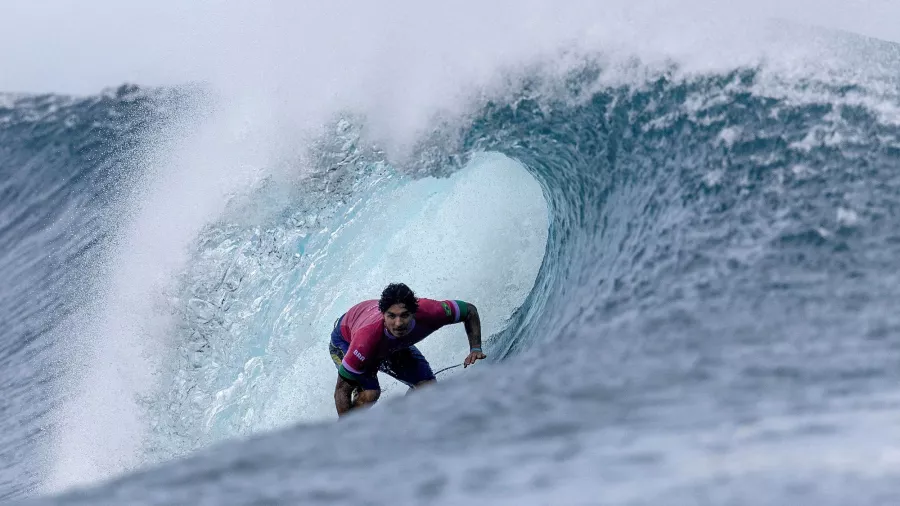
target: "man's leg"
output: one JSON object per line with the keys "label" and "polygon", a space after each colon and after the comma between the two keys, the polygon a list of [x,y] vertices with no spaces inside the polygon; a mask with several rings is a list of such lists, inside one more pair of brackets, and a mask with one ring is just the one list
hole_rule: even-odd
{"label": "man's leg", "polygon": [[[367,376],[362,377],[360,382],[352,382],[338,375],[334,396],[337,413],[341,416],[351,410],[360,407],[372,404],[377,401],[380,396],[380,387],[376,375],[372,373],[371,377]],[[349,345],[341,336],[339,328],[340,317],[335,323],[329,346],[329,353],[336,367],[339,368]]]}
{"label": "man's leg", "polygon": [[361,376],[358,381],[351,381],[339,375],[338,376],[334,396],[336,410],[338,415],[342,416],[353,409],[373,404],[379,399],[381,392],[379,383],[376,376]]}
{"label": "man's leg", "polygon": [[374,388],[364,389],[359,385],[349,381],[339,375],[335,389],[335,404],[338,416],[342,416],[346,414],[351,410],[373,404],[377,401],[381,393],[379,388]]}

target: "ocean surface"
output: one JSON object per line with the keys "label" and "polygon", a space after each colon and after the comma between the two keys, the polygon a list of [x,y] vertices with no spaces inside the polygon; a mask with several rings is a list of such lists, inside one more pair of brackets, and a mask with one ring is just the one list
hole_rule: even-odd
{"label": "ocean surface", "polygon": [[[0,102],[0,501],[21,504],[166,504],[831,505],[900,503],[900,71],[898,46],[852,35],[816,32],[809,58],[785,62],[772,57],[705,68],[604,50],[586,51],[564,68],[536,63],[510,75],[502,90],[482,94],[461,113],[437,119],[400,155],[353,109],[336,110],[316,128],[259,164],[200,146],[216,145],[203,128],[222,108],[217,94],[198,86],[157,89],[126,85],[89,96],[3,94]],[[337,422],[332,397],[335,372],[326,347],[334,318],[395,280],[407,283],[422,297],[463,299],[479,305],[488,360],[440,373],[437,386],[410,395],[389,379],[379,405]],[[462,326],[449,326],[420,346],[436,370],[461,363],[468,347]],[[228,145],[247,143],[249,125],[236,122]]]}

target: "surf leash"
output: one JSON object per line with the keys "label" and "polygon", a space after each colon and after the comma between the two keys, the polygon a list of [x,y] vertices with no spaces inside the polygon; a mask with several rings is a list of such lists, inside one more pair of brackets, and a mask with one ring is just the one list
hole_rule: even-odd
{"label": "surf leash", "polygon": [[435,375],[436,376],[441,373],[448,370],[462,366],[464,364],[458,364],[450,366],[449,366],[442,369],[436,372]]}

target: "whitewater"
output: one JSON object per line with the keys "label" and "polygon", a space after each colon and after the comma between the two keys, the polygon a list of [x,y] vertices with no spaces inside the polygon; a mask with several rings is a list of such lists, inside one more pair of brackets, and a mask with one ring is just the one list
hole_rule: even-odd
{"label": "whitewater", "polygon": [[[753,8],[715,9],[703,1],[668,5],[573,2],[564,6],[535,2],[425,6],[401,1],[390,8],[343,3],[305,8],[273,2],[232,9],[232,20],[203,27],[208,41],[182,57],[204,59],[167,86],[123,84],[88,94],[0,93],[0,440],[0,501],[21,504],[670,504],[897,504],[900,437],[898,314],[900,239],[893,221],[900,206],[900,46],[861,35],[751,16]],[[336,372],[326,349],[332,324],[348,307],[399,280],[426,298],[469,300],[480,308],[487,361],[440,373],[437,386],[409,394],[401,384],[384,378],[385,395],[376,406],[337,421],[332,396]],[[460,364],[469,349],[462,326],[448,326],[419,346],[435,370]]]}

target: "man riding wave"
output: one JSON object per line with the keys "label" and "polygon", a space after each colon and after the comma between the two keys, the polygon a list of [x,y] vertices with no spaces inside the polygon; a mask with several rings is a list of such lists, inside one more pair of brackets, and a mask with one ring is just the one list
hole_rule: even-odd
{"label": "man riding wave", "polygon": [[464,362],[464,368],[485,357],[481,347],[481,326],[477,309],[473,304],[458,300],[435,300],[417,297],[409,287],[401,283],[392,283],[385,288],[379,300],[367,300],[353,306],[336,321],[328,349],[338,369],[338,376],[334,396],[337,412],[340,417],[353,409],[375,403],[382,393],[377,377],[378,370],[388,374],[412,388],[419,388],[436,380],[429,363],[414,345],[445,325],[463,322],[468,337],[469,353]]}

